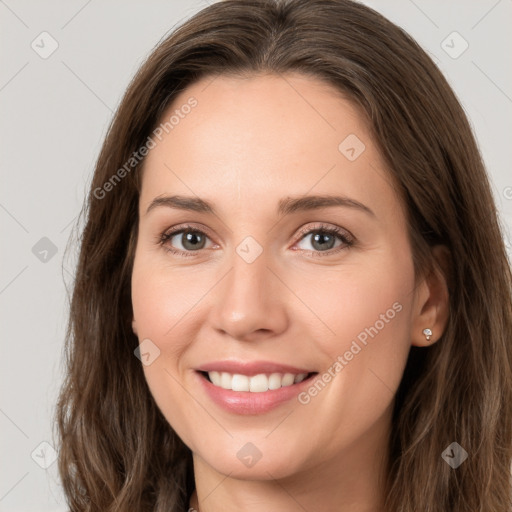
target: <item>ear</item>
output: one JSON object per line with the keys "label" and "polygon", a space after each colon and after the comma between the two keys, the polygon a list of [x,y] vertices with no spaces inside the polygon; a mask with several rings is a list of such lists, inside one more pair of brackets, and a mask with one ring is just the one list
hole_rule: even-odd
{"label": "ear", "polygon": [[132,329],[135,335],[138,335],[136,324],[136,323],[135,319],[132,319]]}
{"label": "ear", "polygon": [[[449,315],[449,277],[451,273],[450,256],[449,250],[445,246],[439,245],[432,248],[432,255],[436,263],[429,275],[425,276],[422,281],[416,289],[412,322],[411,343],[414,346],[424,347],[434,344],[442,335],[447,326]],[[432,333],[429,341],[423,331],[425,329],[430,329]]]}

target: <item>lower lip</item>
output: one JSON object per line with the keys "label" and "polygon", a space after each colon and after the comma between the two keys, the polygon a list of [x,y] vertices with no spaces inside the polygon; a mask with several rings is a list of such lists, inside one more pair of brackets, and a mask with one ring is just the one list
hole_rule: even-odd
{"label": "lower lip", "polygon": [[196,373],[209,397],[217,404],[226,410],[233,413],[248,415],[255,415],[265,413],[292,399],[297,395],[306,387],[310,385],[310,381],[317,375],[313,374],[306,379],[299,383],[264,392],[241,392],[229,390],[213,385],[208,379],[199,372]]}

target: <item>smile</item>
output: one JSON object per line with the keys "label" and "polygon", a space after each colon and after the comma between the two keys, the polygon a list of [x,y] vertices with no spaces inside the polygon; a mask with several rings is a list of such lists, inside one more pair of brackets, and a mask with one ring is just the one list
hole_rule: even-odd
{"label": "smile", "polygon": [[208,399],[226,411],[232,413],[245,415],[250,414],[254,415],[268,412],[282,404],[290,401],[294,398],[306,387],[310,385],[310,382],[319,372],[268,362],[251,362],[219,361],[196,368],[195,374],[203,391]]}

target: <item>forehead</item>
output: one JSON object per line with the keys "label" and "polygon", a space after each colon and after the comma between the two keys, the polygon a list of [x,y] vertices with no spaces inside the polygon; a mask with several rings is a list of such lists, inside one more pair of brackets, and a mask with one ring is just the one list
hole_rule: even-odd
{"label": "forehead", "polygon": [[335,191],[377,204],[393,200],[390,182],[362,111],[339,91],[319,79],[298,74],[283,75],[229,76],[206,77],[181,91],[163,115],[161,140],[155,139],[156,145],[146,157],[140,207],[147,206],[155,196],[165,193],[179,193],[226,201],[239,207],[266,203],[275,195],[275,203],[286,192],[292,195],[314,193],[325,194]]}

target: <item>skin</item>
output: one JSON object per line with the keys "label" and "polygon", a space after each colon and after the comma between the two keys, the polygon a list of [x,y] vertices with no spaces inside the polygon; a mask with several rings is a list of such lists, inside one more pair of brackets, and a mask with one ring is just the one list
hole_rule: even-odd
{"label": "skin", "polygon": [[[164,416],[193,453],[196,488],[190,506],[202,512],[295,510],[348,512],[381,511],[384,495],[383,483],[392,408],[411,345],[424,346],[437,342],[446,324],[448,294],[443,276],[437,272],[419,280],[415,278],[405,213],[361,111],[329,85],[299,74],[206,78],[184,89],[162,117],[166,118],[194,95],[199,104],[149,152],[145,164],[139,208],[139,231],[132,278],[133,328],[140,341],[149,338],[160,350],[160,355],[144,369],[148,386]],[[402,308],[307,405],[294,399],[265,414],[244,416],[223,410],[198,385],[194,368],[206,362],[225,359],[268,360],[326,372],[364,329],[372,326],[397,302]],[[342,195],[365,204],[375,215],[353,208],[336,206],[278,216],[275,209],[280,198],[309,194]],[[183,211],[162,206],[145,213],[153,198],[167,194],[198,196],[214,204],[218,216],[199,212]],[[195,252],[180,233],[166,243],[181,251],[189,248],[190,257],[175,256],[156,242],[160,234],[186,222],[207,232],[206,241]],[[323,249],[314,243],[313,234],[299,235],[300,227],[315,229],[318,223],[344,228],[356,239],[354,244],[335,253],[342,240]],[[250,264],[238,255],[235,248],[248,236],[253,237],[264,251]],[[351,133],[365,143],[365,150],[352,162],[337,147]],[[245,467],[236,454],[249,441],[263,454],[253,467]],[[421,330],[429,326],[434,334],[428,342]]]}

